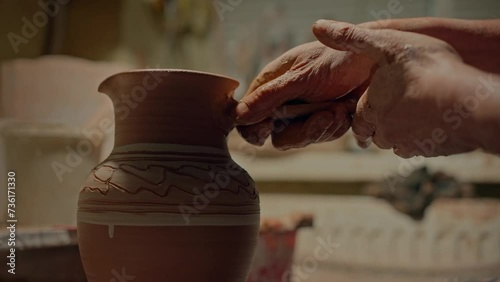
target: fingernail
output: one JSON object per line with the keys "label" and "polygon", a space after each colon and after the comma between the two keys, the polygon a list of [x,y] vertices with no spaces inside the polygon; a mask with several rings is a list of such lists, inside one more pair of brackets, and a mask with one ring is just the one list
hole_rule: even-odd
{"label": "fingernail", "polygon": [[245,125],[246,123],[246,116],[249,112],[249,108],[247,104],[244,102],[239,102],[237,106],[235,107],[234,114],[235,118],[234,119],[235,124],[240,125]]}
{"label": "fingernail", "polygon": [[[321,36],[325,35],[332,27],[332,24],[338,23],[337,21],[321,19],[321,20],[316,21],[316,22],[314,25],[314,31],[316,35]],[[316,33],[319,32],[319,34]]]}
{"label": "fingernail", "polygon": [[249,112],[249,108],[248,105],[244,102],[239,102],[237,106],[236,107],[235,111],[237,116],[237,119],[242,118],[240,117],[245,115]]}
{"label": "fingernail", "polygon": [[316,21],[314,25],[315,30],[322,32],[326,32],[328,29],[331,22],[327,20],[321,19],[317,21]]}

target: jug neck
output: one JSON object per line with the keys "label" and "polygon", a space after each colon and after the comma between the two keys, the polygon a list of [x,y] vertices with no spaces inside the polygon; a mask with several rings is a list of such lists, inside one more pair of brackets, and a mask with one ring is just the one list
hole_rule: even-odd
{"label": "jug neck", "polygon": [[176,70],[143,70],[117,74],[105,80],[99,87],[99,91],[107,94],[113,101],[115,112],[115,146],[121,146],[139,143],[160,143],[205,146],[223,149],[227,149],[226,140],[227,135],[234,126],[232,113],[237,103],[232,97],[238,82],[226,77],[199,72]]}

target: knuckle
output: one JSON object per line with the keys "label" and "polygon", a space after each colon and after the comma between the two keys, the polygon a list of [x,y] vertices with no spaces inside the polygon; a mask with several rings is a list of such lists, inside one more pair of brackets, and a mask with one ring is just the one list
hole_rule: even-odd
{"label": "knuckle", "polygon": [[[275,91],[276,92],[280,85],[276,83],[268,83],[261,86],[255,91],[253,96],[252,98],[253,102],[259,102],[265,99],[268,95],[272,95]],[[250,103],[249,108],[256,103]]]}
{"label": "knuckle", "polygon": [[405,44],[398,49],[400,49],[396,57],[398,59],[402,61],[408,61],[412,60],[416,58],[422,53],[421,48],[419,48],[413,45],[409,44]]}
{"label": "knuckle", "polygon": [[372,130],[368,128],[367,129],[366,125],[360,123],[355,120],[354,121],[352,125],[352,130],[355,135],[356,136],[360,138],[366,138],[371,136],[370,131]]}
{"label": "knuckle", "polygon": [[278,59],[278,69],[282,69],[285,70],[290,69],[291,66],[296,62],[297,56],[294,56],[292,57],[288,55],[284,55]]}
{"label": "knuckle", "polygon": [[[339,30],[341,41],[336,43],[343,45],[341,46],[347,47],[351,51],[355,53],[361,53],[363,49],[368,48],[367,37],[366,33],[360,32],[359,27],[352,25],[354,26],[348,26],[343,28]],[[346,44],[347,41],[350,44]],[[372,32],[377,32],[376,30]]]}
{"label": "knuckle", "polygon": [[338,30],[339,35],[340,33],[340,38],[345,41],[351,41],[356,38],[356,33],[357,29],[356,26],[347,26]]}
{"label": "knuckle", "polygon": [[403,44],[399,47],[399,51],[396,56],[396,59],[401,62],[406,62],[414,60],[422,60],[431,57],[436,54],[444,54],[451,55],[457,57],[461,59],[461,56],[459,54],[452,46],[445,42],[440,40],[435,40],[435,41],[418,44]]}
{"label": "knuckle", "polygon": [[373,143],[378,147],[382,149],[390,149],[393,147],[388,140],[385,139],[381,134],[377,133],[378,134],[374,134],[374,135],[372,138]]}

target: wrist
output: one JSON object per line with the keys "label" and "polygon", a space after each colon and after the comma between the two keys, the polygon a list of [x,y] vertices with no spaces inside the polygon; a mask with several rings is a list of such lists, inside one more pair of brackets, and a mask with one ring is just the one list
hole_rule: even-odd
{"label": "wrist", "polygon": [[[481,149],[491,153],[500,154],[500,142],[498,141],[500,134],[500,76],[480,71],[467,65],[462,66],[471,70],[465,73],[466,77],[457,77],[457,86],[457,90],[460,94],[459,106],[462,108],[463,124],[458,130],[462,140],[471,144],[476,149]],[[468,82],[464,85],[463,80]]]}
{"label": "wrist", "polygon": [[474,127],[476,142],[479,148],[491,153],[500,154],[500,140],[499,142],[500,133],[500,76],[495,76],[492,74],[485,74],[477,78],[477,85],[474,94],[474,99],[469,98],[467,102],[472,105],[472,100],[479,100],[479,105],[475,111],[472,111],[472,117],[470,120],[471,124],[470,127]]}

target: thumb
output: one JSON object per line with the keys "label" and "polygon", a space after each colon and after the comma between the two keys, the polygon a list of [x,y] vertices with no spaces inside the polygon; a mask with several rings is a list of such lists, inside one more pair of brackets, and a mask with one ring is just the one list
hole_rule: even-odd
{"label": "thumb", "polygon": [[351,51],[358,54],[366,55],[379,62],[384,61],[390,56],[394,46],[396,45],[395,38],[390,36],[383,30],[377,30],[364,28],[348,23],[325,20],[318,20],[313,26],[313,33],[320,42],[331,48],[342,51]]}

